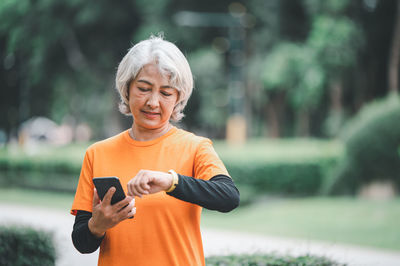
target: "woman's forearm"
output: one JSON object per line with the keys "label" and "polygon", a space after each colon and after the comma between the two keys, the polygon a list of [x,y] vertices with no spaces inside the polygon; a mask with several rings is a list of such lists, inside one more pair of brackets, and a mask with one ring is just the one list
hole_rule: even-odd
{"label": "woman's forearm", "polygon": [[89,219],[92,217],[92,213],[86,211],[78,210],[73,228],[72,235],[72,240],[75,247],[80,253],[92,253],[98,249],[104,237],[98,238],[91,233],[88,226]]}
{"label": "woman's forearm", "polygon": [[208,181],[178,174],[179,180],[177,187],[171,192],[167,194],[184,201],[196,204],[205,208],[222,212],[229,212],[239,205],[240,196],[239,192],[230,177],[223,175],[219,175],[215,176]]}

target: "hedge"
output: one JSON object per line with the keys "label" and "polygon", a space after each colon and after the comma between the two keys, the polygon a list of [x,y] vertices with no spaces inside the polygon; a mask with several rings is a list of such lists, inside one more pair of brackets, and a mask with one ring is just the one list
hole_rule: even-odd
{"label": "hedge", "polygon": [[[326,158],[318,160],[299,162],[243,162],[241,163],[224,160],[225,164],[236,184],[240,187],[245,187],[257,193],[281,194],[290,195],[314,195],[318,194],[323,183],[326,173],[336,164],[336,158]],[[0,185],[16,186],[61,191],[74,192],[77,184],[80,170],[80,166],[74,165],[67,165],[63,163],[57,164],[54,163],[49,166],[42,162],[35,163],[25,160],[19,161],[11,161],[7,166],[7,161],[0,161],[1,165],[0,170]]]}
{"label": "hedge", "polygon": [[48,266],[55,265],[56,253],[52,236],[50,233],[43,231],[39,231],[26,227],[10,227],[0,226],[0,265],[26,266],[35,265]]}
{"label": "hedge", "polygon": [[278,266],[313,266],[317,265],[320,266],[335,266],[344,265],[324,257],[321,257],[309,255],[295,257],[289,256],[283,256],[267,254],[245,254],[241,255],[214,256],[206,258],[206,266],[246,266],[250,265],[259,266],[265,266],[269,265]]}
{"label": "hedge", "polygon": [[[271,152],[266,155],[263,149],[259,149],[261,145],[246,146],[242,149],[231,149],[227,146],[218,144],[217,150],[231,175],[241,191],[241,202],[245,203],[251,200],[255,194],[277,194],[301,196],[317,195],[325,182],[327,174],[337,162],[338,152],[330,152],[325,141],[323,145],[316,141],[312,142],[317,153],[307,151],[307,143],[301,145],[293,150],[297,143],[292,141],[285,143],[286,147],[281,148],[276,145],[268,148]],[[74,192],[77,185],[84,149],[77,150],[73,152],[66,153],[61,149],[53,151],[54,156],[49,155],[45,156],[29,156],[21,153],[17,156],[7,156],[7,152],[0,153],[0,185],[5,185],[63,191]],[[66,158],[61,158],[64,153]],[[275,156],[275,152],[280,153]]]}
{"label": "hedge", "polygon": [[32,157],[27,155],[9,156],[0,156],[0,186],[14,186],[49,190],[70,192],[74,192],[76,188],[80,172],[81,162],[77,160],[63,160],[60,158],[55,159],[49,158]]}
{"label": "hedge", "polygon": [[279,194],[305,196],[306,195],[315,195],[319,193],[321,187],[324,182],[324,177],[336,163],[336,158],[322,158],[324,159],[306,161],[290,162],[283,161],[279,162],[233,162],[225,160],[226,167],[229,169],[229,172],[234,179],[236,184],[249,186],[254,188],[256,192],[262,192],[272,194]]}

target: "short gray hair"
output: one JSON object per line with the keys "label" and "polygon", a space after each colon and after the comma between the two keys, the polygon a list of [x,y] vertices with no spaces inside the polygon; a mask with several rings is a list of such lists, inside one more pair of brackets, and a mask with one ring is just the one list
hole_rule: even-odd
{"label": "short gray hair", "polygon": [[170,119],[177,122],[184,117],[183,111],[192,92],[193,88],[193,78],[191,70],[186,58],[176,45],[157,36],[151,36],[149,39],[139,42],[130,49],[119,64],[116,76],[116,88],[119,93],[121,101],[119,105],[120,112],[126,115],[131,115],[129,104],[128,92],[130,82],[134,80],[145,65],[155,61],[162,75],[169,75],[170,79],[170,85],[177,89],[179,93],[177,104],[174,108]]}

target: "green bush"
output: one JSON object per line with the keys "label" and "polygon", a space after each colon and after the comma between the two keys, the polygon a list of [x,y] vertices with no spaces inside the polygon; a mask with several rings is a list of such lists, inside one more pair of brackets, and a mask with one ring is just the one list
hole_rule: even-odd
{"label": "green bush", "polygon": [[65,192],[75,192],[78,182],[79,172],[71,173],[56,172],[50,169],[44,168],[40,170],[32,170],[26,169],[22,170],[13,168],[15,169],[9,169],[5,171],[0,171],[0,185],[10,187],[18,187],[47,190]]}
{"label": "green bush", "polygon": [[391,97],[380,101],[374,102],[364,107],[355,118],[350,121],[342,134],[345,141],[346,152],[332,176],[329,183],[325,189],[329,192],[334,193],[354,193],[359,189],[361,185],[370,183],[372,181],[380,180],[391,181],[400,189],[400,158],[398,148],[400,145],[400,99]]}
{"label": "green bush", "polygon": [[13,155],[10,155],[5,151],[0,152],[0,185],[5,186],[14,186],[59,191],[74,192],[76,188],[80,171],[81,163],[81,158],[85,152],[80,149],[76,152],[66,154],[62,149],[56,149],[45,156],[40,154],[36,156],[29,156],[21,152]]}
{"label": "green bush", "polygon": [[236,181],[236,184],[235,184],[238,189],[240,193],[240,206],[245,206],[250,204],[255,201],[256,198],[259,193],[255,188],[254,186],[242,184],[238,184]]}
{"label": "green bush", "polygon": [[[232,147],[223,142],[217,142],[216,147],[230,174],[238,186],[241,193],[241,205],[250,203],[257,194],[311,195],[318,194],[321,186],[325,181],[326,173],[334,166],[341,151],[341,144],[327,141],[305,140],[284,140],[280,141],[250,140],[244,147]],[[43,155],[29,156],[21,152],[9,157],[7,152],[0,150],[0,185],[4,185],[62,191],[74,192],[77,185],[84,149],[75,147],[74,149],[67,146],[48,151]]]}
{"label": "green bush", "polygon": [[206,266],[246,266],[250,265],[259,266],[265,266],[269,265],[280,266],[316,266],[314,265],[323,266],[332,266],[343,265],[324,257],[321,257],[308,255],[296,257],[288,256],[282,256],[266,254],[256,254],[248,255],[247,254],[243,255],[214,256],[206,258]]}
{"label": "green bush", "polygon": [[228,168],[231,175],[235,180],[238,185],[245,185],[254,187],[257,192],[276,194],[297,195],[303,196],[308,195],[314,195],[318,194],[323,183],[325,174],[337,161],[333,158],[322,158],[308,161],[288,162],[283,160],[280,162],[245,162],[241,163],[225,160],[226,167]]}
{"label": "green bush", "polygon": [[24,227],[8,227],[0,226],[0,265],[27,266],[32,265],[39,265],[44,266],[51,265],[55,265],[56,253],[51,234],[43,231],[37,231],[33,229]]}

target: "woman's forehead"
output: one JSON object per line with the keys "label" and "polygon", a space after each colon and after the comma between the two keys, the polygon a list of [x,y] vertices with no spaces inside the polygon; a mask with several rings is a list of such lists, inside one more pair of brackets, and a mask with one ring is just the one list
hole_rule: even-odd
{"label": "woman's forehead", "polygon": [[160,70],[159,66],[154,63],[150,63],[143,66],[141,70],[139,72],[137,76],[138,77],[145,77],[158,79],[162,80],[167,81],[169,82],[170,78],[170,74],[168,72]]}
{"label": "woman's forehead", "polygon": [[142,68],[137,75],[134,81],[136,82],[140,82],[145,83],[149,85],[152,85],[157,84],[162,87],[167,87],[174,88],[176,87],[170,79],[171,75],[168,72],[164,71],[161,72],[159,66],[154,63],[150,63],[142,67]]}

